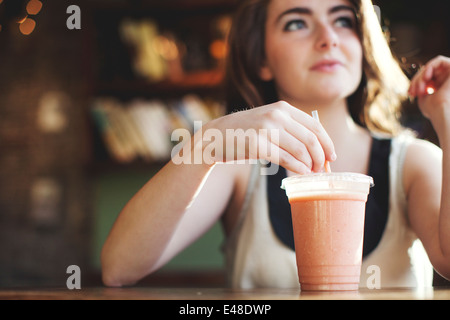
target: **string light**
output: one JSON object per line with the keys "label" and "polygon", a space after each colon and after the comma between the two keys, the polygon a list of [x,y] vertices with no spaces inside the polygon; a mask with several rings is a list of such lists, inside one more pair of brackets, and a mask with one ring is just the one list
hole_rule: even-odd
{"label": "string light", "polygon": [[20,32],[25,35],[29,35],[30,34],[34,31],[36,24],[36,23],[33,19],[29,18],[25,18],[25,19],[19,26]]}
{"label": "string light", "polygon": [[[41,1],[37,0],[29,0],[26,6],[26,10],[27,14],[22,18],[18,21],[19,25],[19,29],[21,33],[25,35],[29,35],[34,31],[36,27],[36,23],[34,19],[30,18],[28,15],[37,15],[41,10],[43,5]],[[0,0],[0,3],[4,1]]]}
{"label": "string light", "polygon": [[27,5],[26,8],[28,14],[33,15],[37,15],[40,11],[42,7],[42,2],[38,0],[30,0]]}

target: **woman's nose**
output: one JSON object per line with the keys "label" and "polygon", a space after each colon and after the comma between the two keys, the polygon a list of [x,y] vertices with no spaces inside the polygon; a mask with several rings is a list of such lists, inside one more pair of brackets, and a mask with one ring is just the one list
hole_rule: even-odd
{"label": "woman's nose", "polygon": [[339,38],[336,32],[331,26],[325,25],[321,25],[317,27],[317,34],[316,49],[320,51],[324,50],[328,50],[339,45]]}

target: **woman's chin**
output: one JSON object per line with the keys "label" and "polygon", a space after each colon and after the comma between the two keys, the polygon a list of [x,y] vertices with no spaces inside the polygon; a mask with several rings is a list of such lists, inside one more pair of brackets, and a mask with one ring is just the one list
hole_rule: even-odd
{"label": "woman's chin", "polygon": [[313,93],[317,95],[323,96],[325,98],[332,98],[345,97],[350,95],[355,92],[359,84],[355,79],[347,77],[329,77],[311,78],[311,83],[310,81],[308,92]]}
{"label": "woman's chin", "polygon": [[313,101],[318,105],[328,105],[335,104],[335,103],[347,98],[347,97],[351,95],[352,92],[351,92],[347,90],[334,90],[326,88],[321,92],[316,93],[318,94],[312,94],[308,100]]}

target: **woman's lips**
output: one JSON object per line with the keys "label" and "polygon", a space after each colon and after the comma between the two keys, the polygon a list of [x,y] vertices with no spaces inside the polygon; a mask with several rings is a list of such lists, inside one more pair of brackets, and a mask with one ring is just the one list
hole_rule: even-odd
{"label": "woman's lips", "polygon": [[311,71],[328,72],[333,72],[337,70],[338,68],[342,66],[342,64],[340,61],[336,60],[321,60],[310,68]]}

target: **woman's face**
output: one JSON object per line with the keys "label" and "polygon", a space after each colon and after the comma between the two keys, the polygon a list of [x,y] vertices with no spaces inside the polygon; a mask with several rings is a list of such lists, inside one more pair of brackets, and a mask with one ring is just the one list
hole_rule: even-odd
{"label": "woman's face", "polygon": [[279,98],[300,106],[313,106],[329,104],[345,98],[352,94],[357,88],[361,80],[362,72],[362,46],[356,31],[356,19],[355,14],[348,0],[271,0],[268,8],[266,26],[266,59],[260,73],[263,80],[274,80],[279,94]]}

